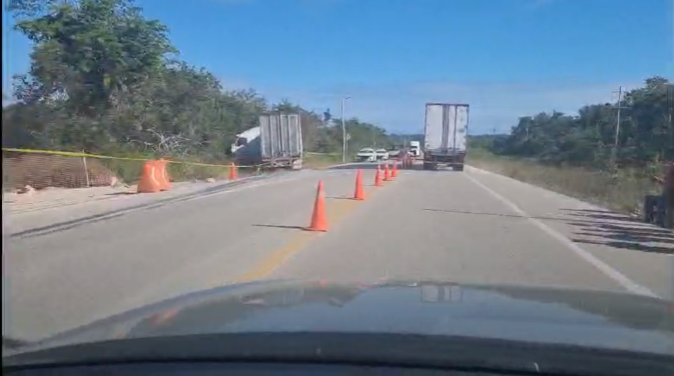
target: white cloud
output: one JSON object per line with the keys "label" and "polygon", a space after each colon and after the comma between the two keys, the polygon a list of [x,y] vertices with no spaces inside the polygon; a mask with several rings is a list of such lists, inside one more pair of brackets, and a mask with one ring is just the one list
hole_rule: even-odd
{"label": "white cloud", "polygon": [[610,102],[616,97],[612,93],[620,84],[629,89],[640,86],[640,82],[600,83],[575,82],[571,80],[557,82],[528,83],[497,82],[487,83],[423,82],[417,82],[382,85],[351,85],[321,89],[288,88],[251,85],[273,102],[286,98],[302,105],[308,109],[320,111],[330,108],[334,116],[339,116],[340,101],[343,96],[350,96],[346,106],[346,117],[356,117],[381,126],[392,132],[418,132],[422,130],[424,118],[424,105],[428,102],[458,102],[471,104],[471,134],[490,133],[495,127],[498,132],[508,132],[521,116],[533,115],[540,112],[556,110],[573,115],[583,105]]}

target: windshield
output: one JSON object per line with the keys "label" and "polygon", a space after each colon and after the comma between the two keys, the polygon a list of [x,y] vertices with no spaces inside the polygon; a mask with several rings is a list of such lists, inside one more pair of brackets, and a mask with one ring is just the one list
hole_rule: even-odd
{"label": "windshield", "polygon": [[3,334],[9,338],[49,346],[154,335],[235,332],[383,332],[567,343],[580,346],[658,352],[672,339],[671,302],[674,297],[674,42],[672,1],[587,2],[518,0],[483,3],[472,1],[302,1],[298,0],[200,1],[100,0],[7,0],[3,18]]}
{"label": "windshield", "polygon": [[247,144],[248,142],[247,138],[241,137],[240,137],[236,139],[235,146],[243,146]]}

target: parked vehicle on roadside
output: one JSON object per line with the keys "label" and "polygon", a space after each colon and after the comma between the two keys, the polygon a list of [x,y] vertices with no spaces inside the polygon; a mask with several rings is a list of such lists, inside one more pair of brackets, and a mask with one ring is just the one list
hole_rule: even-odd
{"label": "parked vehicle on roadside", "polygon": [[362,148],[356,155],[356,161],[359,162],[375,162],[377,161],[377,157],[376,152],[373,148]]}
{"label": "parked vehicle on roadside", "polygon": [[303,152],[301,117],[297,114],[286,114],[272,113],[259,116],[259,125],[238,134],[234,144],[231,145],[231,150],[234,155],[236,163],[240,165],[263,165],[275,168],[282,168],[301,169]]}
{"label": "parked vehicle on roadside", "polygon": [[390,157],[390,156],[387,150],[382,148],[381,149],[377,149],[375,152],[377,160],[382,160],[384,161],[389,159]]}
{"label": "parked vehicle on roadside", "polygon": [[392,147],[387,150],[387,151],[389,155],[389,158],[397,158],[401,155],[400,153],[400,149],[397,147]]}

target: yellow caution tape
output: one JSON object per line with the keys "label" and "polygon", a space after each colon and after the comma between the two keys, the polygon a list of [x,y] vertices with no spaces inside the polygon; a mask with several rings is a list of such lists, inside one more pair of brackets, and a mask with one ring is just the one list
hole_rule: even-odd
{"label": "yellow caution tape", "polygon": [[[26,149],[12,148],[4,148],[3,146],[2,151],[24,153],[43,154],[64,156],[77,157],[86,157],[102,159],[137,161],[145,162],[153,159],[149,158],[141,158],[119,157],[78,152],[56,151],[50,150]],[[212,164],[174,160],[166,159],[170,163],[176,163],[210,167],[231,167],[231,164]],[[254,168],[260,166],[241,166],[237,165],[236,168]]]}
{"label": "yellow caution tape", "polygon": [[[2,150],[9,152],[43,154],[74,157],[86,157],[102,159],[137,161],[141,161],[143,162],[153,160],[150,158],[141,158],[121,157],[93,154],[81,152],[56,151],[52,150],[27,149],[15,148],[7,148],[3,147]],[[231,164],[211,164],[195,162],[183,161],[167,159],[169,163],[185,164],[197,166],[214,167],[231,167]],[[308,152],[304,152],[305,155],[341,155],[341,153],[328,153]],[[266,164],[262,164],[258,165],[245,166],[237,165],[236,168],[258,168],[263,166]]]}

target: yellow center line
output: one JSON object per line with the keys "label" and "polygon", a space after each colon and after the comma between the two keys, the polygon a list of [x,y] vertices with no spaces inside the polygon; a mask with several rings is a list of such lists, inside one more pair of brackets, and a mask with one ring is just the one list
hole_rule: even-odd
{"label": "yellow center line", "polygon": [[[293,235],[287,244],[271,253],[251,269],[233,280],[233,283],[242,283],[265,278],[269,276],[276,270],[286,262],[289,258],[303,250],[309,242],[324,233],[319,232],[299,231]],[[376,189],[371,189],[365,188],[366,200],[362,201],[343,199],[326,199],[326,215],[329,227],[331,227],[355,209],[360,203],[364,203]]]}

